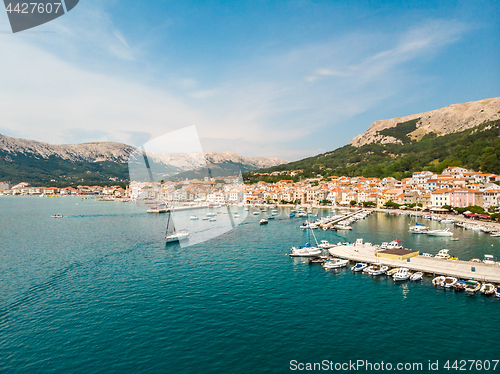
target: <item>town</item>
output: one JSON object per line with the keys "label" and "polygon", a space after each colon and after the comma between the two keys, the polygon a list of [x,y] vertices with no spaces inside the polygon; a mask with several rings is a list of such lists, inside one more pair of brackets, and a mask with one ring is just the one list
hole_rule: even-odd
{"label": "town", "polygon": [[287,177],[301,175],[301,170],[266,173],[255,173],[258,175],[283,176],[283,179],[273,183],[260,182],[252,184],[244,184],[241,177],[234,176],[213,178],[207,176],[202,180],[169,181],[161,183],[141,182],[132,181],[127,188],[119,187],[82,186],[61,188],[51,187],[33,187],[26,183],[12,185],[8,182],[0,183],[0,195],[45,196],[92,195],[107,199],[119,199],[123,201],[134,201],[142,197],[157,198],[167,202],[189,203],[198,205],[211,204],[295,204],[314,206],[327,205],[390,208],[420,207],[424,209],[437,209],[477,207],[481,208],[486,212],[495,212],[500,205],[500,176],[472,171],[459,167],[448,167],[440,174],[424,171],[413,173],[412,177],[400,180],[390,177],[381,179],[375,178],[336,176],[309,178],[295,182]]}

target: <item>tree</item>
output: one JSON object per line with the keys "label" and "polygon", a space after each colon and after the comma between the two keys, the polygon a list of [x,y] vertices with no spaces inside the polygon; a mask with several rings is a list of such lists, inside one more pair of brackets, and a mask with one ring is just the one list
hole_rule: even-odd
{"label": "tree", "polygon": [[387,208],[394,208],[396,209],[400,207],[400,205],[396,203],[391,201],[388,201],[383,205]]}
{"label": "tree", "polygon": [[441,208],[449,211],[453,209],[452,208],[450,205],[443,205]]}
{"label": "tree", "polygon": [[351,200],[350,203],[351,206],[353,206],[357,204],[356,200]]}
{"label": "tree", "polygon": [[361,204],[365,207],[377,206],[376,205],[376,203],[371,201],[366,201]]}

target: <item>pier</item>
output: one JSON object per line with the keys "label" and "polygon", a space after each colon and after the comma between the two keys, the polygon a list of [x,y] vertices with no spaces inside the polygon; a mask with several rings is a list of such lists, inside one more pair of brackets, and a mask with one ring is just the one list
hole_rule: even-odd
{"label": "pier", "polygon": [[465,261],[440,259],[431,257],[417,256],[402,261],[390,259],[382,257],[377,257],[377,252],[381,252],[378,246],[373,246],[369,244],[353,245],[339,245],[329,249],[329,253],[333,256],[357,262],[374,263],[378,263],[392,267],[404,267],[414,271],[420,271],[426,274],[441,275],[450,276],[462,279],[474,279],[483,282],[500,283],[500,265],[496,264],[473,263]]}
{"label": "pier", "polygon": [[331,219],[327,221],[326,221],[320,225],[320,228],[324,229],[326,228],[327,230],[331,228],[334,225],[351,217],[355,215],[364,211],[365,210],[361,209],[359,210],[358,210],[353,213],[351,213],[339,218]]}

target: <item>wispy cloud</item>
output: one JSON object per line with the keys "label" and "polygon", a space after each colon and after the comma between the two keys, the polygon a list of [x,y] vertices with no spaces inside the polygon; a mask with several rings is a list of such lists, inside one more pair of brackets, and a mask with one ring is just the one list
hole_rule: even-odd
{"label": "wispy cloud", "polygon": [[371,35],[357,33],[329,42],[302,45],[288,51],[264,56],[254,55],[245,62],[236,62],[214,80],[183,67],[176,72],[154,68],[150,71],[141,68],[146,65],[141,46],[126,36],[103,10],[81,4],[78,19],[53,24],[56,37],[47,38],[39,35],[25,35],[15,39],[10,35],[0,35],[0,128],[11,129],[11,134],[44,141],[62,143],[95,140],[120,141],[139,145],[141,141],[187,126],[196,125],[206,151],[231,150],[246,156],[266,156],[293,159],[332,149],[332,140],[346,142],[339,134],[349,134],[349,130],[339,128],[342,122],[374,107],[397,94],[413,78],[405,70],[405,65],[420,58],[427,58],[458,39],[466,28],[456,21],[433,20],[402,32],[400,38],[382,34]]}

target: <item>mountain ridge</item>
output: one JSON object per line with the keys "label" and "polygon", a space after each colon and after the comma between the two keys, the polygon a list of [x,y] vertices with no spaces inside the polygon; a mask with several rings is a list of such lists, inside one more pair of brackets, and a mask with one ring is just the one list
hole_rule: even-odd
{"label": "mountain ridge", "polygon": [[[58,182],[70,184],[79,183],[90,183],[101,184],[112,181],[128,182],[128,165],[129,157],[138,149],[129,145],[115,142],[91,142],[76,144],[55,145],[48,143],[19,138],[15,138],[0,134],[0,180],[25,181],[38,183]],[[288,162],[279,158],[247,157],[241,156],[233,152],[204,152],[201,163],[217,170],[220,176],[238,169],[244,172],[261,168],[273,167]],[[170,153],[158,158],[157,162],[166,166],[172,171],[181,173],[185,170],[190,170],[201,165],[196,165],[183,153]],[[147,151],[148,157],[153,154]]]}
{"label": "mountain ridge", "polygon": [[374,143],[383,144],[403,144],[403,140],[397,138],[383,133],[384,130],[394,128],[411,121],[415,121],[415,129],[406,135],[412,140],[420,140],[423,136],[432,132],[439,136],[463,131],[477,126],[483,123],[500,119],[500,97],[496,97],[482,100],[449,105],[445,107],[430,111],[406,116],[383,120],[378,120],[372,123],[370,127],[363,133],[358,135],[351,140],[349,144],[356,147]]}

